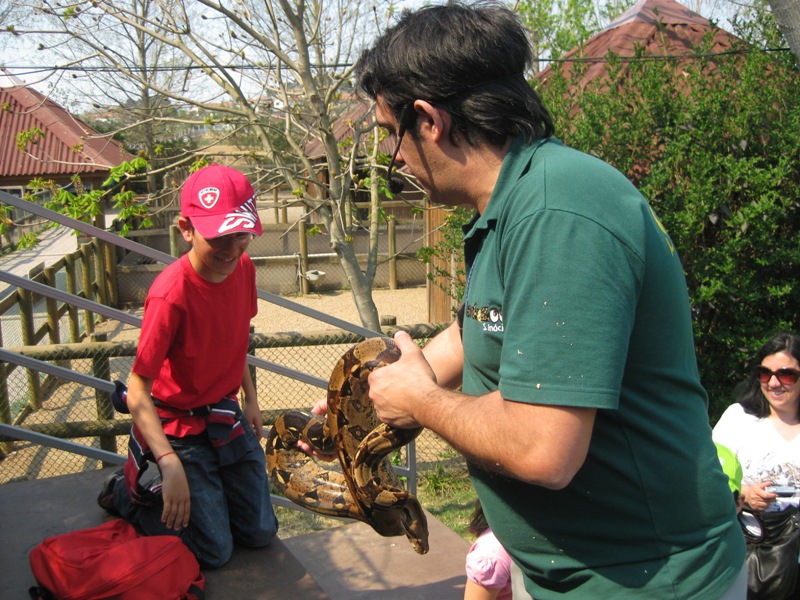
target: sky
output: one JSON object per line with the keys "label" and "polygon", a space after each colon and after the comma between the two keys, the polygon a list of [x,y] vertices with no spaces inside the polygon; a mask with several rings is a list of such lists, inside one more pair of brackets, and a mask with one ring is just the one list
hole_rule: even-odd
{"label": "sky", "polygon": [[[31,36],[15,35],[7,29],[10,24],[17,24],[20,29],[20,19],[13,16],[4,18],[4,14],[14,3],[10,0],[0,0],[0,87],[22,84],[32,87],[43,94],[47,95],[73,113],[80,114],[92,109],[91,103],[83,99],[79,81],[86,75],[73,72],[55,70],[54,66],[64,66],[66,60],[36,49],[40,42]],[[414,9],[428,2],[430,0],[394,0],[392,3],[397,10]],[[23,18],[24,25],[30,24]]]}
{"label": "sky", "polygon": [[[75,72],[53,70],[54,65],[64,65],[64,59],[58,59],[36,49],[37,41],[26,36],[14,35],[7,30],[8,19],[3,23],[3,13],[10,7],[10,0],[0,0],[0,86],[9,85],[9,79],[3,76],[2,69],[6,69],[6,73],[16,77],[24,83],[53,98],[69,110],[80,113],[90,109],[90,103],[83,101],[80,85],[64,85],[73,83],[80,79]],[[731,6],[730,2],[723,3],[722,0],[682,0],[682,4],[700,13],[707,18],[714,18],[716,13],[721,12],[721,7]],[[399,9],[414,9],[425,4],[430,0],[400,0],[394,4]]]}

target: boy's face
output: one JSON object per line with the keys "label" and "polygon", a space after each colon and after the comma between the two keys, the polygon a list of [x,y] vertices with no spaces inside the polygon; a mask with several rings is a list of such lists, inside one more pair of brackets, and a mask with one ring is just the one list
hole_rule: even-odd
{"label": "boy's face", "polygon": [[253,237],[251,233],[236,233],[207,240],[192,226],[190,220],[180,216],[178,223],[183,238],[193,246],[189,254],[190,262],[197,273],[204,278],[212,282],[221,282],[234,272],[242,255],[246,250]]}

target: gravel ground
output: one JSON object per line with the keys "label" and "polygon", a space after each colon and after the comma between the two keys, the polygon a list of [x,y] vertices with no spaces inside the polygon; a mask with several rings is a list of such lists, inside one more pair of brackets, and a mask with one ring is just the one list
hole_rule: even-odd
{"label": "gravel ground", "polygon": [[[397,325],[410,325],[428,322],[427,293],[425,286],[395,290],[381,289],[373,290],[373,297],[381,317],[395,316]],[[297,332],[304,332],[333,329],[331,325],[264,300],[259,300],[259,311],[252,322],[256,333]],[[349,291],[338,291],[321,294],[317,293],[287,297],[291,301],[355,324],[361,325],[352,295]],[[110,340],[121,341],[138,339],[139,329],[133,326],[122,324],[116,321],[108,321],[97,326],[97,332],[107,332]],[[142,317],[142,308],[134,311],[137,316]]]}
{"label": "gravel ground", "polygon": [[[394,316],[398,325],[425,323],[428,321],[427,294],[425,286],[395,290],[381,289],[373,291],[373,297],[381,317]],[[329,324],[300,314],[260,299],[259,304],[259,312],[253,322],[256,332],[265,333],[292,331],[309,331],[333,328]],[[292,301],[355,324],[361,324],[351,291],[339,291],[329,293],[290,297]]]}

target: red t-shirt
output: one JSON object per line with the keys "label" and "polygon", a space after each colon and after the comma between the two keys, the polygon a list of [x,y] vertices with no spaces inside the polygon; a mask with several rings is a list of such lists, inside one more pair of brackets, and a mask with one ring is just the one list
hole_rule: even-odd
{"label": "red t-shirt", "polygon": [[[147,295],[139,344],[132,371],[143,377],[155,380],[151,391],[154,397],[175,408],[188,409],[215,403],[225,396],[237,393],[241,385],[248,347],[250,322],[257,312],[257,295],[254,264],[245,253],[234,272],[221,282],[215,283],[203,278],[193,269],[186,254],[170,265],[156,278]],[[165,426],[165,433],[180,436],[202,432],[205,426],[203,417],[190,417]]]}

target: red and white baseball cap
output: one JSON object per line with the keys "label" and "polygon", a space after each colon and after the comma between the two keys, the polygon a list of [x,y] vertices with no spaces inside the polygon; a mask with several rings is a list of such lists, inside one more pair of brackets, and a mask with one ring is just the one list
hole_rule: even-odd
{"label": "red and white baseball cap", "polygon": [[181,194],[181,212],[183,216],[189,218],[193,226],[204,238],[209,239],[240,232],[246,232],[261,236],[262,226],[256,208],[255,194],[252,185],[242,173],[235,169],[217,164],[212,164],[193,172],[184,183]]}

